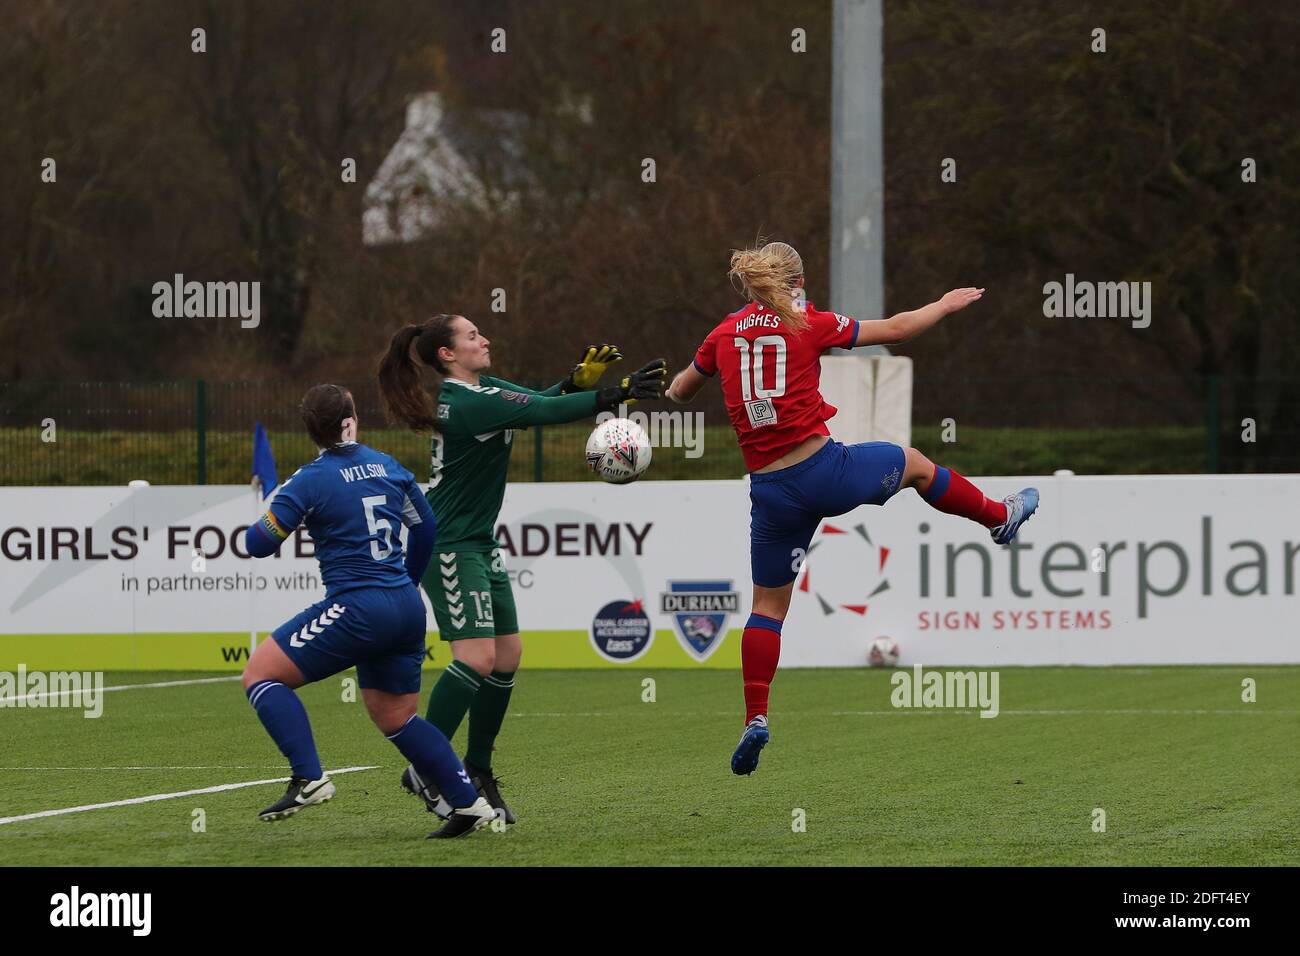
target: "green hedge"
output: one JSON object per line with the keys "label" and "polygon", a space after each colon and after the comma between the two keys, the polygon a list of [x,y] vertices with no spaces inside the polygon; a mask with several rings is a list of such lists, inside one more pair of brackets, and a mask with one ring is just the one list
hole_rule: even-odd
{"label": "green hedge", "polygon": [[[916,427],[912,442],[930,458],[970,475],[1009,474],[1049,474],[1062,467],[1080,474],[1150,474],[1197,473],[1205,470],[1205,432],[1195,427],[1066,429],[962,428],[955,443],[942,443],[938,427]],[[173,432],[58,430],[56,442],[42,443],[39,428],[0,429],[0,485],[123,484],[136,477],[158,484],[188,484],[197,481],[198,440],[192,428]],[[591,427],[586,423],[515,432],[510,480],[588,480],[583,449]],[[705,427],[701,457],[687,458],[685,448],[657,447],[647,479],[729,478],[744,475],[743,461],[729,426]],[[235,484],[250,480],[252,432],[209,431],[206,436],[206,483]],[[365,430],[361,440],[394,455],[422,481],[429,475],[429,438],[407,430]],[[304,433],[271,433],[270,438],[282,479],[317,453]]]}

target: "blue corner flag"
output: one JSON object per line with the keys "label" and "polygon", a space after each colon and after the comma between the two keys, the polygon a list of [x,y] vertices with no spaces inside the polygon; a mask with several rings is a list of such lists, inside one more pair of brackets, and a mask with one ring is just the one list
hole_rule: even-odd
{"label": "blue corner flag", "polygon": [[252,465],[253,476],[261,482],[263,498],[269,496],[279,483],[275,462],[266,432],[261,423],[257,422],[255,428]]}

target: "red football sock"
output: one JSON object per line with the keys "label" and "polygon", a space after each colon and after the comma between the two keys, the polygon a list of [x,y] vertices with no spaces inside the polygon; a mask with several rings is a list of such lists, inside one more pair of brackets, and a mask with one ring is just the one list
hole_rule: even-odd
{"label": "red football sock", "polygon": [[741,650],[746,710],[745,723],[760,715],[767,715],[770,685],[776,672],[780,653],[781,622],[758,614],[752,614],[743,633]]}
{"label": "red football sock", "polygon": [[939,511],[968,518],[990,528],[1003,524],[1007,518],[1006,506],[1001,502],[988,498],[974,485],[954,470],[937,465],[929,487],[923,495],[924,499]]}

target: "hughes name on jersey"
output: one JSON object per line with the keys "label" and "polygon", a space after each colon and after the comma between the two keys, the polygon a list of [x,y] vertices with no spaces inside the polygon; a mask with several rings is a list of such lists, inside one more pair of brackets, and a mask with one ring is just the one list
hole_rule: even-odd
{"label": "hughes name on jersey", "polygon": [[799,331],[788,330],[773,311],[760,303],[752,303],[722,320],[699,347],[693,363],[698,371],[710,377],[719,372],[728,415],[736,432],[748,472],[764,467],[813,435],[830,435],[824,423],[836,413],[836,409],[824,401],[819,391],[821,354],[834,347],[851,348],[857,337],[858,320],[835,313],[819,311],[809,302],[806,313],[808,327]]}

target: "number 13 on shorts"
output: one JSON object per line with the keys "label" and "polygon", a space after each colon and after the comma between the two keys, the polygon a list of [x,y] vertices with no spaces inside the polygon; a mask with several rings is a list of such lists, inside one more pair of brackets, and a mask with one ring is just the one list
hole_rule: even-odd
{"label": "number 13 on shorts", "polygon": [[441,638],[450,641],[466,638],[491,637],[518,632],[518,625],[513,594],[503,559],[498,550],[491,552],[467,551],[436,552],[422,581],[432,606]]}
{"label": "number 13 on shorts", "polygon": [[478,626],[491,626],[493,622],[492,604],[490,591],[470,591],[469,594],[474,603],[475,609],[475,621]]}

